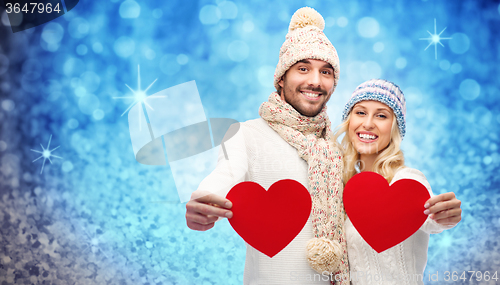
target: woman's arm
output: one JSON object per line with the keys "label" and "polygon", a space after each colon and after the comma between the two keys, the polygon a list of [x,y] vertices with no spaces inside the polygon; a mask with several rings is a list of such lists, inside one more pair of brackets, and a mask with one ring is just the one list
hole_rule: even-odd
{"label": "woman's arm", "polygon": [[453,227],[461,220],[461,208],[460,210],[461,201],[456,198],[453,192],[446,193],[438,195],[433,194],[431,187],[424,174],[418,170],[410,168],[404,168],[397,172],[391,184],[400,179],[412,179],[417,181],[424,185],[430,194],[431,198],[427,200],[424,206],[426,209],[424,213],[429,216],[421,228],[424,232],[431,234],[436,234]]}
{"label": "woman's arm", "polygon": [[426,214],[432,219],[441,225],[449,227],[453,227],[461,221],[461,215],[462,211],[460,207],[461,205],[461,201],[457,199],[453,192],[450,192],[442,194],[430,198],[423,207],[428,208],[423,212]]}

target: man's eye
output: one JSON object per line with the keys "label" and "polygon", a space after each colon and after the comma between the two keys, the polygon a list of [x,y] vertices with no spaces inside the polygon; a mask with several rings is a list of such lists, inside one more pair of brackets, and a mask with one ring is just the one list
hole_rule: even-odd
{"label": "man's eye", "polygon": [[304,71],[308,70],[304,67],[299,68],[300,71]]}
{"label": "man's eye", "polygon": [[323,74],[327,74],[328,75],[333,73],[331,71],[327,70],[328,71],[323,71]]}

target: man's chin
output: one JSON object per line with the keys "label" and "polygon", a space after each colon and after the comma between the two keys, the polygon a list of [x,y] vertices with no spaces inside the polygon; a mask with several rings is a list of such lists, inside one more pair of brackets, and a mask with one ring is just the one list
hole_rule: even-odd
{"label": "man's chin", "polygon": [[314,117],[318,115],[321,111],[324,108],[317,109],[319,110],[310,111],[302,110],[295,108],[301,115],[309,117]]}

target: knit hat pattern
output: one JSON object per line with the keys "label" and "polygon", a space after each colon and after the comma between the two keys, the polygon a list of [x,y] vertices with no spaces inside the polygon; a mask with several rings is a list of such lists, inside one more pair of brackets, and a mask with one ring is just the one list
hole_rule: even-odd
{"label": "knit hat pattern", "polygon": [[337,85],[339,76],[339,60],[337,52],[335,48],[331,43],[323,32],[325,24],[323,17],[315,10],[309,7],[303,7],[295,12],[291,20],[289,27],[289,31],[283,44],[280,51],[279,61],[276,68],[274,76],[274,85],[278,91],[280,87],[278,83],[287,70],[296,63],[301,60],[308,59],[313,59],[322,60],[329,63],[334,68],[334,90]]}
{"label": "knit hat pattern", "polygon": [[354,105],[362,101],[374,100],[385,104],[391,108],[396,116],[399,130],[402,139],[404,138],[406,130],[405,113],[406,115],[406,103],[404,95],[399,86],[389,81],[381,79],[371,79],[359,85],[353,93],[350,99],[345,106],[343,112],[342,121],[346,120]]}

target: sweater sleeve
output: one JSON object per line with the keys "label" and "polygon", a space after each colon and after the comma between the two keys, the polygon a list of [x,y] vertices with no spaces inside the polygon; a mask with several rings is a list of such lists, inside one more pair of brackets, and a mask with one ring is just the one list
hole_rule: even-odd
{"label": "sweater sleeve", "polygon": [[[410,179],[415,180],[419,182],[425,186],[429,193],[431,197],[435,196],[432,191],[431,187],[424,174],[420,171],[415,169],[409,168],[404,168],[399,170],[396,174],[391,182],[391,184],[401,179]],[[454,226],[446,226],[439,224],[433,220],[428,217],[420,229],[421,230],[429,234],[435,234],[440,233],[444,230],[452,228]]]}
{"label": "sweater sleeve", "polygon": [[206,191],[225,197],[232,187],[237,184],[248,179],[247,175],[248,171],[248,163],[243,124],[233,124],[225,135],[236,133],[221,145],[218,158],[218,162],[215,169],[204,179],[203,179],[198,188],[197,191]]}

